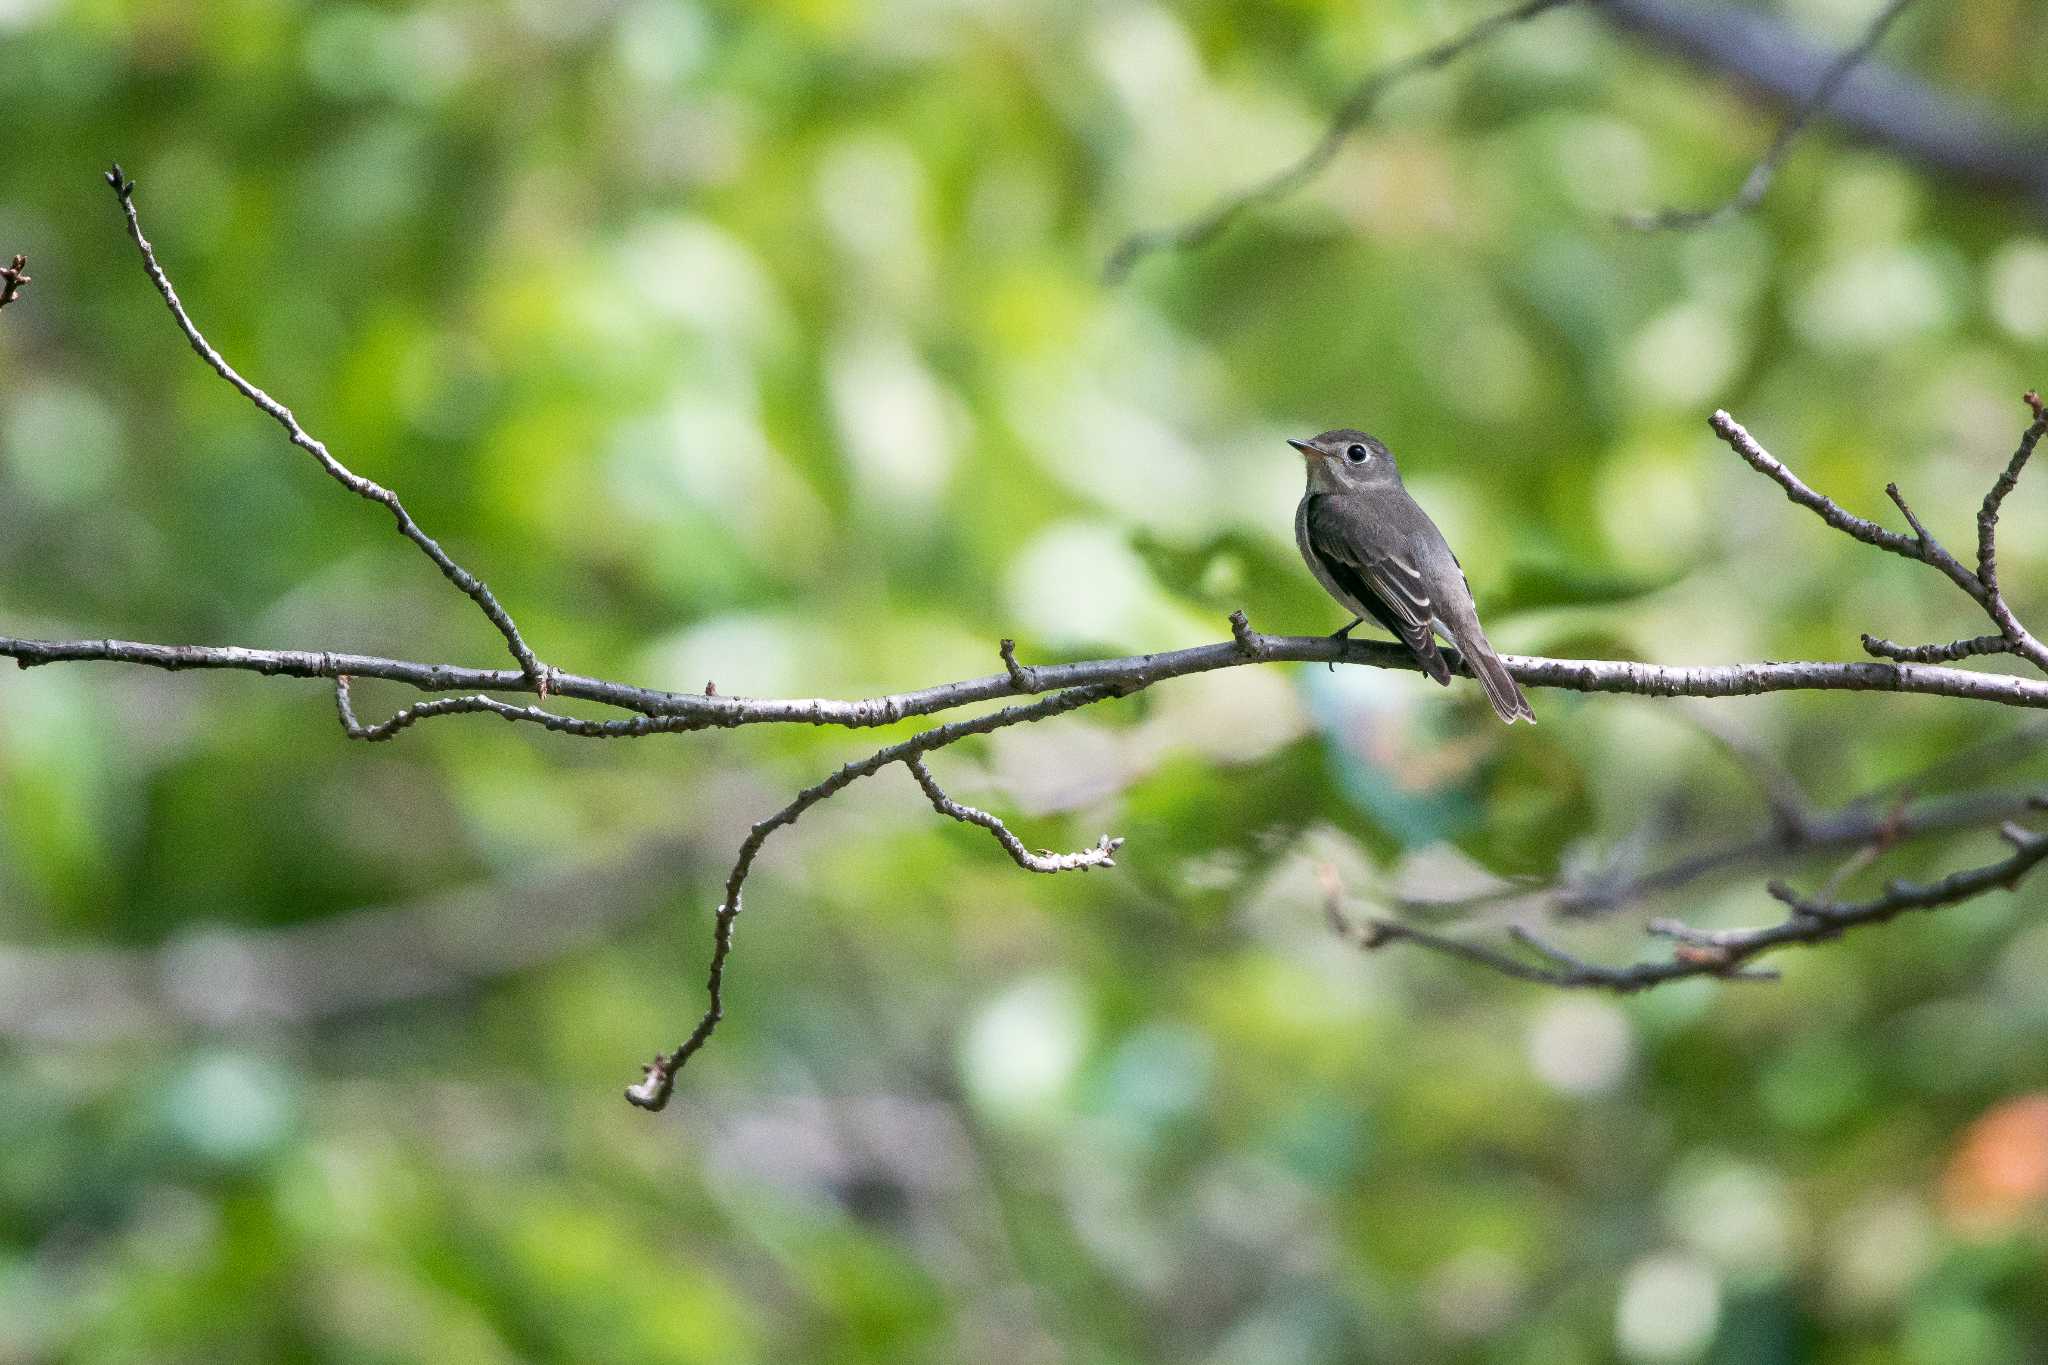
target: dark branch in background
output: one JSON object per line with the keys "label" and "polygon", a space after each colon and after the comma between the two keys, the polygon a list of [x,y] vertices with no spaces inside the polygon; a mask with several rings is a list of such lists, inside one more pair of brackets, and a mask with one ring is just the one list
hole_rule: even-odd
{"label": "dark branch in background", "polygon": [[[1857,63],[1826,102],[1822,115],[1828,122],[1931,173],[2024,200],[2035,216],[2048,216],[2048,131],[2015,128],[1987,107],[1941,92],[1913,77],[1876,61]],[[1632,36],[1789,106],[1810,101],[1841,55],[1762,11],[1733,5],[1676,0],[1594,0],[1596,12]]]}
{"label": "dark branch in background", "polygon": [[1853,928],[1885,922],[1909,911],[1938,909],[1961,903],[1995,889],[2014,890],[2034,867],[2048,857],[2048,837],[2007,822],[1999,833],[2016,851],[1998,862],[1960,871],[1929,884],[1892,880],[1880,895],[1863,901],[1837,901],[1824,894],[1805,898],[1780,882],[1769,885],[1770,894],[1789,908],[1784,920],[1761,927],[1707,931],[1670,918],[1651,921],[1650,932],[1676,941],[1670,958],[1615,967],[1588,963],[1542,939],[1524,925],[1510,926],[1509,936],[1544,960],[1540,963],[1480,944],[1385,918],[1350,919],[1343,911],[1340,894],[1332,893],[1328,910],[1336,930],[1368,951],[1396,941],[1412,943],[1531,982],[1562,988],[1589,988],[1631,993],[1687,977],[1706,976],[1743,980],[1770,979],[1747,965],[1756,957],[1787,946],[1831,941]]}
{"label": "dark branch in background", "polygon": [[1736,763],[1764,800],[1773,827],[1782,830],[1794,829],[1805,820],[1810,804],[1805,790],[1796,777],[1754,743],[1747,734],[1725,725],[1696,708],[1690,718],[1712,742]]}
{"label": "dark branch in background", "polygon": [[1193,249],[1205,245],[1247,210],[1288,197],[1306,185],[1322,172],[1390,90],[1415,75],[1443,68],[1504,30],[1564,4],[1570,0],[1527,0],[1516,8],[1484,18],[1442,43],[1391,63],[1357,83],[1338,106],[1320,139],[1301,157],[1250,188],[1228,196],[1204,214],[1180,226],[1133,234],[1118,246],[1104,268],[1107,282],[1119,283],[1142,257],[1157,251]]}
{"label": "dark branch in background", "polygon": [[[1169,652],[1063,664],[1024,665],[1008,640],[999,649],[1005,672],[862,700],[748,698],[667,692],[560,672],[540,664],[496,599],[411,520],[393,493],[350,472],[282,406],[231,368],[195,328],[140,230],[131,184],[116,169],[109,176],[149,275],[196,352],[345,488],[390,510],[401,529],[498,628],[521,667],[492,670],[328,652],[260,650],[106,640],[47,641],[0,637],[0,654],[26,666],[93,660],[168,669],[224,669],[331,681],[341,725],[352,738],[376,742],[443,715],[487,714],[581,737],[618,739],[763,723],[869,728],[1024,695],[1039,699],[933,726],[844,765],[753,826],[737,853],[715,912],[705,1012],[679,1047],[654,1059],[627,1098],[656,1110],[671,1096],[677,1072],[704,1046],[724,1016],[725,980],[744,884],[766,839],[854,782],[902,762],[940,814],[987,829],[1020,866],[1040,873],[1113,866],[1119,839],[1069,854],[1031,853],[999,818],[951,799],[924,764],[925,755],[974,736],[1043,720],[1188,674],[1281,661],[1321,662],[1415,669],[1414,657],[1399,644],[1264,635],[1234,612],[1228,641]],[[1632,990],[1683,975],[1749,976],[1746,959],[1778,945],[1833,937],[1846,927],[1963,899],[1995,885],[2013,885],[2041,856],[2041,838],[2013,826],[2014,858],[1921,887],[1896,884],[1875,902],[1836,903],[1837,876],[1814,898],[1786,897],[1794,912],[1786,924],[1705,941],[1684,929],[1672,961],[1619,968],[1590,965],[1521,930],[1520,944],[1543,959],[1537,962],[1393,921],[1374,921],[1354,933],[1370,946],[1397,939],[1435,947],[1531,980]],[[1636,662],[1508,657],[1509,672],[1526,686],[1650,696],[1728,697],[1788,690],[1837,690],[1915,693],[2048,709],[2048,682],[1918,663],[1775,662],[1680,669]],[[1799,481],[1723,412],[1713,426],[1738,454],[1837,529],[1877,548],[1937,566],[1999,622],[2002,651],[1972,641],[1927,649],[1948,658],[2009,651],[2048,669],[2048,653],[2020,624],[2001,595],[1994,552],[1999,511],[2048,425],[2040,400],[2028,395],[2036,419],[1979,514],[1979,567],[1966,569],[1933,539],[1893,488],[1911,536],[1856,518]],[[458,694],[415,703],[374,724],[356,717],[351,681],[363,677],[404,683],[426,693]],[[550,695],[616,707],[629,716],[597,721],[497,700],[491,692]],[[1796,788],[1766,783],[1779,831],[1799,828]],[[1886,830],[1916,819],[1929,830],[1963,815],[1903,808]]]}
{"label": "dark branch in background", "polygon": [[[1590,10],[1640,41],[1728,77],[1795,111],[1730,204],[1692,214],[1649,215],[1632,226],[1684,226],[1745,210],[1761,199],[1796,139],[1819,117],[1930,172],[2025,201],[2034,216],[2048,219],[2048,131],[2013,129],[1992,113],[1868,58],[1908,0],[1890,0],[1859,43],[1846,52],[1834,51],[1764,13],[1724,4],[1695,4],[1687,0],[1585,0]],[[1363,79],[1331,115],[1319,140],[1304,156],[1183,224],[1135,233],[1115,248],[1104,270],[1109,283],[1120,281],[1148,254],[1204,247],[1246,212],[1292,195],[1322,173],[1392,87],[1416,75],[1448,65],[1512,25],[1527,21],[1570,0],[1533,1],[1481,20],[1440,45],[1398,61]]]}
{"label": "dark branch in background", "polygon": [[647,840],[618,860],[572,866],[528,881],[493,880],[397,906],[364,908],[284,927],[186,926],[152,947],[0,947],[0,1037],[96,1044],[159,1039],[192,1029],[261,1030],[304,1025],[423,999],[452,995],[592,949],[674,901],[670,889],[679,878],[697,874],[710,854],[700,836],[666,834]]}
{"label": "dark branch in background", "polygon": [[32,278],[26,273],[27,257],[17,253],[12,259],[11,265],[0,269],[0,307],[4,307],[16,300],[23,288],[32,282]]}
{"label": "dark branch in background", "polygon": [[1652,866],[1647,848],[1664,821],[1656,815],[1623,840],[1602,864],[1541,885],[1515,884],[1456,899],[1401,897],[1393,903],[1400,912],[1441,923],[1489,912],[1580,919],[1607,917],[1652,899],[1686,889],[1707,878],[1829,852],[1881,853],[1921,838],[2000,825],[2039,809],[2048,791],[2027,789],[1987,790],[1917,800],[1917,793],[1960,776],[1979,781],[2039,753],[2048,740],[2048,724],[2036,723],[1946,756],[1924,770],[1867,792],[1835,808],[1816,808],[1801,794],[1780,793],[1768,799],[1769,812],[1753,833]]}
{"label": "dark branch in background", "polygon": [[1657,212],[1623,216],[1622,225],[1641,231],[1686,230],[1705,226],[1752,210],[1766,194],[1779,168],[1810,121],[1825,107],[1851,73],[1871,55],[1895,20],[1914,0],[1889,0],[1857,43],[1834,60],[1810,94],[1800,99],[1764,154],[1752,168],[1734,197],[1718,205],[1695,209],[1668,208]]}
{"label": "dark branch in background", "polygon": [[1993,791],[1920,801],[1878,804],[1867,798],[1837,810],[1804,816],[1789,824],[1774,817],[1769,826],[1755,834],[1638,874],[1610,872],[1572,880],[1534,895],[1554,914],[1582,919],[1613,914],[1643,900],[1684,888],[1702,879],[1733,868],[1757,866],[1775,859],[1835,851],[1874,849],[1883,851],[1917,838],[2000,824],[2040,808],[2045,792]]}

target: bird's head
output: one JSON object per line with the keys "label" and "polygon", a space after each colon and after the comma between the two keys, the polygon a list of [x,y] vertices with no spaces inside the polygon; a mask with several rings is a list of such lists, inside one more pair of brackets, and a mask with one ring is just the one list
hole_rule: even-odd
{"label": "bird's head", "polygon": [[1393,457],[1383,442],[1362,431],[1346,428],[1327,431],[1309,440],[1290,439],[1288,443],[1306,458],[1308,488],[1315,492],[1338,493],[1399,482],[1399,478]]}

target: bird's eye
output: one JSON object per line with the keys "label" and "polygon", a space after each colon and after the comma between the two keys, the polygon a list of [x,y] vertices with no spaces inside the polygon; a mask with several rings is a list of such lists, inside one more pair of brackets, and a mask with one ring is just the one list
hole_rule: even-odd
{"label": "bird's eye", "polygon": [[1346,451],[1347,459],[1353,463],[1361,463],[1367,458],[1369,453],[1366,447],[1361,444],[1351,444]]}

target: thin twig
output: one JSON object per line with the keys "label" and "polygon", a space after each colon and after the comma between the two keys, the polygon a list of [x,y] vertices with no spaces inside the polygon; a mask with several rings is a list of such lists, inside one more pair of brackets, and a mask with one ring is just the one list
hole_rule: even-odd
{"label": "thin twig", "polygon": [[970,736],[1046,719],[1125,693],[1114,687],[1087,687],[1060,692],[1033,703],[935,727],[845,765],[820,782],[804,790],[778,811],[753,825],[742,844],[726,883],[724,897],[714,913],[713,946],[707,982],[708,1006],[693,1031],[676,1049],[645,1065],[643,1081],[627,1088],[625,1097],[636,1106],[655,1112],[664,1107],[672,1094],[675,1076],[709,1039],[724,1016],[724,976],[731,949],[734,926],[741,909],[741,889],[763,844],[776,830],[792,824],[809,809],[854,782],[897,762],[909,761]]}
{"label": "thin twig", "polygon": [[2048,430],[2048,411],[2039,395],[2031,390],[2023,398],[2034,414],[2034,421],[2025,431],[2012,458],[1986,496],[1978,514],[1978,578],[1985,591],[1985,606],[2013,651],[2048,672],[2048,649],[2022,626],[2000,591],[1996,558],[1996,535],[2000,511],[2007,496],[2013,491],[2036,445]]}
{"label": "thin twig", "polygon": [[1795,840],[1813,813],[1813,803],[1792,773],[1753,743],[1747,734],[1712,717],[1702,708],[1688,708],[1687,718],[1732,759],[1763,798],[1769,810],[1773,825],[1786,838]]}
{"label": "thin twig", "polygon": [[[2014,126],[1996,106],[1950,93],[1874,57],[1855,65],[1819,111],[1819,117],[1857,138],[1950,181],[2017,198],[2038,219],[2048,209],[2048,158],[2043,158],[2044,130],[2039,126]],[[1842,56],[1782,19],[1774,8],[1713,0],[1599,0],[1592,12],[1628,35],[1733,80],[1745,90],[1793,108],[1810,100]]]}
{"label": "thin twig", "polygon": [[912,756],[904,762],[935,809],[956,820],[987,829],[1018,866],[1028,871],[1047,874],[1115,865],[1113,853],[1125,843],[1122,838],[1103,834],[1095,846],[1072,853],[1032,852],[1010,831],[1002,820],[990,813],[961,803],[950,796],[938,785],[921,756]]}
{"label": "thin twig", "polygon": [[1781,883],[1771,883],[1770,893],[1789,907],[1786,919],[1770,925],[1728,930],[1700,930],[1675,919],[1659,919],[1648,925],[1650,932],[1677,941],[1670,958],[1613,966],[1589,963],[1539,938],[1523,926],[1511,926],[1510,936],[1545,959],[1546,966],[1475,941],[1434,932],[1384,917],[1352,922],[1333,901],[1327,908],[1334,927],[1364,950],[1400,941],[1486,967],[1509,977],[1553,987],[1596,989],[1628,994],[1689,977],[1707,976],[1739,980],[1768,980],[1768,973],[1748,965],[1753,959],[1785,947],[1833,940],[1852,929],[1888,921],[1904,913],[1954,906],[1996,889],[2015,889],[2031,870],[2048,857],[2048,837],[2008,824],[2001,832],[2016,851],[2001,861],[1955,872],[1932,883],[1891,882],[1879,896],[1856,902],[1836,901],[1824,895],[1800,896]]}
{"label": "thin twig", "polygon": [[[2034,416],[2008,466],[1987,495],[1978,516],[1978,568],[1973,572],[1948,551],[1922,523],[1894,482],[1885,489],[1913,531],[1905,536],[1847,512],[1831,499],[1812,489],[1760,446],[1744,427],[1723,411],[1715,412],[1709,422],[1717,434],[1751,466],[1777,482],[1790,500],[1815,512],[1830,526],[1862,542],[1939,569],[1991,617],[2008,649],[2048,673],[2048,648],[2021,624],[1998,585],[1995,540],[1999,511],[2043,434],[2048,432],[2048,412],[2035,392],[2024,397]],[[1954,658],[1996,651],[1982,644],[1981,637],[1940,646],[1900,647],[1864,634],[1865,649],[1894,658]]]}
{"label": "thin twig", "polygon": [[1789,500],[1815,513],[1830,526],[1866,544],[1920,562],[1927,562],[1925,545],[1920,537],[1903,535],[1843,509],[1831,499],[1813,489],[1766,450],[1727,412],[1719,409],[1710,417],[1710,426],[1725,443],[1756,470],[1780,485]]}
{"label": "thin twig", "polygon": [[527,645],[510,615],[481,580],[459,565],[412,518],[394,492],[349,470],[319,441],[305,431],[291,410],[239,374],[205,338],[192,321],[141,228],[134,198],[135,185],[115,163],[104,177],[117,197],[125,215],[129,234],[139,251],[148,274],[194,351],[240,394],[284,429],[291,442],[311,454],[330,477],[361,498],[383,505],[393,515],[399,532],[425,553],[447,580],[472,599],[502,636],[525,677],[545,696],[550,672]]}
{"label": "thin twig", "polygon": [[1442,68],[1507,29],[1570,2],[1566,0],[1527,0],[1513,9],[1483,18],[1442,43],[1390,63],[1357,83],[1335,109],[1318,141],[1303,156],[1248,188],[1226,197],[1205,213],[1181,225],[1136,233],[1125,239],[1112,254],[1103,271],[1107,282],[1119,283],[1145,255],[1164,250],[1188,250],[1207,244],[1246,210],[1287,197],[1320,175],[1391,88],[1414,76]]}
{"label": "thin twig", "polygon": [[509,722],[529,722],[551,731],[589,738],[637,738],[655,734],[703,729],[703,724],[686,717],[666,716],[641,716],[630,719],[595,721],[550,712],[536,706],[514,706],[480,694],[476,694],[416,703],[400,709],[383,722],[367,725],[360,722],[353,709],[349,676],[343,675],[335,680],[336,705],[340,720],[348,737],[367,742],[384,742],[421,721],[444,715],[482,713],[493,714]]}
{"label": "thin twig", "polygon": [[2002,635],[1988,635],[1965,638],[1943,643],[1908,646],[1865,633],[1861,637],[1864,649],[1875,656],[1910,663],[1945,663],[1968,657],[2012,653],[2012,644]]}
{"label": "thin twig", "polygon": [[1698,228],[1749,212],[1764,198],[1779,168],[1816,114],[1826,107],[1846,78],[1871,55],[1895,20],[1914,0],[1891,0],[1872,21],[1859,41],[1840,55],[1808,96],[1799,102],[1779,130],[1764,155],[1753,166],[1735,195],[1720,204],[1694,209],[1666,208],[1658,211],[1625,215],[1619,220],[1623,226],[1640,231],[1685,230]]}

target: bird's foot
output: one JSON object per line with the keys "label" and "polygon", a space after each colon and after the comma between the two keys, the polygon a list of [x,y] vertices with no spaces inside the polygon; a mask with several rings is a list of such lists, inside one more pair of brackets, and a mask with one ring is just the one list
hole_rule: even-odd
{"label": "bird's foot", "polygon": [[[1330,638],[1334,640],[1348,640],[1349,632],[1364,622],[1362,617],[1355,617],[1350,623],[1331,634]],[[1329,661],[1326,665],[1329,671],[1334,672],[1334,661]]]}

